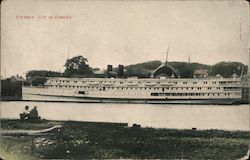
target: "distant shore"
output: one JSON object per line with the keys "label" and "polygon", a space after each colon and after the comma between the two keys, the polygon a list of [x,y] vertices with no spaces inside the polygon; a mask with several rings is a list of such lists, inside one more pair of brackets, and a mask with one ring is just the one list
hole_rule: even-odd
{"label": "distant shore", "polygon": [[1,129],[10,131],[15,130],[35,130],[48,128],[56,125],[60,125],[63,127],[60,131],[53,134],[48,134],[33,136],[1,136],[1,145],[0,154],[6,156],[1,158],[10,159],[8,156],[14,159],[46,159],[59,158],[83,159],[125,158],[146,159],[144,158],[154,159],[152,158],[181,159],[238,159],[244,156],[247,152],[250,141],[250,137],[249,132],[245,131],[199,130],[154,129],[152,128],[142,128],[138,125],[134,125],[134,127],[129,127],[124,123],[81,122],[75,121],[52,121],[46,120],[32,121],[23,121],[15,119],[1,119]]}

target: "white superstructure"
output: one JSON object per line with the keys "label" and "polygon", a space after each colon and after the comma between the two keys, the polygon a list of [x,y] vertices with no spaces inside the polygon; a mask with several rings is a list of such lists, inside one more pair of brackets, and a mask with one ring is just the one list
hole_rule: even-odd
{"label": "white superstructure", "polygon": [[31,87],[23,86],[22,91],[24,101],[28,97],[36,95],[37,96],[57,97],[61,100],[69,99],[79,101],[84,101],[88,100],[100,102],[136,102],[136,101],[148,103],[208,103],[206,104],[215,103],[229,104],[241,99],[242,93],[241,78],[234,77],[234,78],[209,77],[205,78],[167,78],[163,77],[157,78],[146,78],[142,79],[136,78],[130,78],[126,79],[118,78],[72,78],[54,77],[50,77],[43,87]]}

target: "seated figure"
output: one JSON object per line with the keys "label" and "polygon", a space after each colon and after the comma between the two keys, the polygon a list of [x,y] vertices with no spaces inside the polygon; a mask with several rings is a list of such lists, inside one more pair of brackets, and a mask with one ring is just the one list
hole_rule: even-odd
{"label": "seated figure", "polygon": [[28,119],[40,119],[39,114],[38,116],[37,106],[35,106],[30,112],[28,116]]}
{"label": "seated figure", "polygon": [[25,108],[23,112],[23,113],[20,114],[20,119],[28,119],[29,113],[30,115],[29,106],[25,106]]}

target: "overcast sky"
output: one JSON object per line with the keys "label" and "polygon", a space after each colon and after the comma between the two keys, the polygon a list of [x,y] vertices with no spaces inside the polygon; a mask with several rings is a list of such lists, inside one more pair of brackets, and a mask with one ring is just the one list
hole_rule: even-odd
{"label": "overcast sky", "polygon": [[[249,16],[248,3],[245,1],[69,1],[61,1],[57,0],[51,1],[30,1],[24,0],[20,1],[8,0],[2,2],[1,9],[1,75],[4,76],[5,69],[7,77],[11,75],[22,74],[29,70],[38,69],[60,71],[64,71],[63,65],[67,58],[69,49],[69,58],[74,56],[81,55],[87,58],[91,67],[106,68],[106,64],[111,64],[115,67],[119,64],[125,65],[154,60],[159,60],[164,61],[167,49],[169,46],[169,61],[188,61],[189,54],[192,62],[196,62],[208,64],[214,64],[221,61],[238,61],[248,65],[249,31]],[[55,19],[56,16],[70,16],[70,19]],[[19,18],[22,16],[33,16],[33,19],[27,19]],[[46,18],[39,20],[37,16],[46,16]],[[51,20],[48,18],[54,16]]]}

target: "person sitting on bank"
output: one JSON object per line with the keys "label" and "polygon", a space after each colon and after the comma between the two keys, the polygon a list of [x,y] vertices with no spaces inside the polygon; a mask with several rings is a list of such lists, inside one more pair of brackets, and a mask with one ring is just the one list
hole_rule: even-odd
{"label": "person sitting on bank", "polygon": [[28,119],[28,117],[30,113],[29,106],[25,106],[25,108],[23,112],[23,113],[20,114],[20,119]]}
{"label": "person sitting on bank", "polygon": [[34,106],[34,107],[30,112],[28,116],[28,119],[40,119],[39,114],[38,116],[37,106]]}

